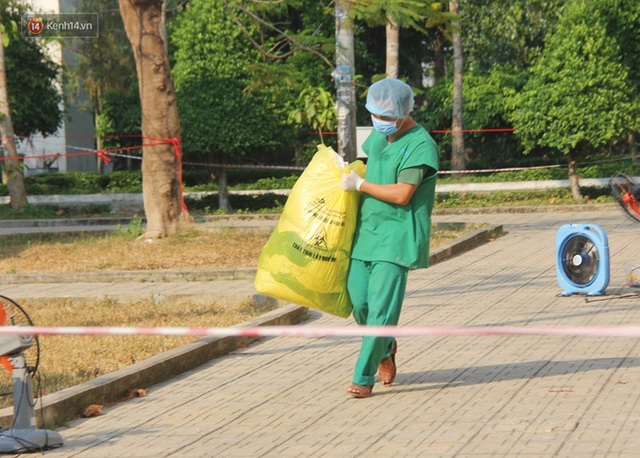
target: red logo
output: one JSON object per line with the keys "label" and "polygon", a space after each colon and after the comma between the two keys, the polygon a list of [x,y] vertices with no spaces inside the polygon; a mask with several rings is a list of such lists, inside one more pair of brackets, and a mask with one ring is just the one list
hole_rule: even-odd
{"label": "red logo", "polygon": [[41,33],[43,31],[44,27],[43,23],[42,18],[36,17],[29,17],[28,29],[31,34],[37,35]]}

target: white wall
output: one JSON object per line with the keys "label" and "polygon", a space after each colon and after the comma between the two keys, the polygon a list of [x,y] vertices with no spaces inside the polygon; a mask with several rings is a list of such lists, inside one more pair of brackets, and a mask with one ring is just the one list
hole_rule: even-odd
{"label": "white wall", "polygon": [[368,126],[357,126],[356,129],[357,156],[358,159],[363,159],[368,157],[362,149],[362,145],[371,132],[374,127]]}
{"label": "white wall", "polygon": [[34,12],[38,12],[49,13],[55,14],[60,13],[60,7],[59,0],[25,0],[24,2],[25,4],[33,6]]}

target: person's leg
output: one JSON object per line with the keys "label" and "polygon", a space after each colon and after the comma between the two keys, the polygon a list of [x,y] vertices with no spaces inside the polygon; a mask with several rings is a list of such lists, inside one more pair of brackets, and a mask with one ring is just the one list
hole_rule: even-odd
{"label": "person's leg", "polygon": [[368,304],[368,289],[371,263],[366,262],[355,259],[351,259],[347,282],[347,288],[353,307],[352,314],[356,323],[362,325],[366,324]]}
{"label": "person's leg", "polygon": [[[353,307],[352,313],[356,323],[362,325],[366,324],[368,307],[368,287],[371,268],[371,263],[361,261],[352,259],[350,265],[347,281],[347,287]],[[351,396],[358,397],[368,397],[371,393],[372,386],[362,385],[355,383],[349,387],[347,391]]]}
{"label": "person's leg", "polygon": [[[399,320],[403,300],[406,288],[408,269],[392,263],[382,262],[372,263],[368,282],[369,288],[367,296],[367,307],[366,322],[362,323],[371,326],[397,325]],[[354,370],[353,383],[364,386],[373,385],[380,360],[390,356],[394,337],[363,337],[360,353]]]}

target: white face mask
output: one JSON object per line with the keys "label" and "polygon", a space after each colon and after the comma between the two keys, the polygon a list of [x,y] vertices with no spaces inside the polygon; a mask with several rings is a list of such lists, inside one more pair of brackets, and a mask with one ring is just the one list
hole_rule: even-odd
{"label": "white face mask", "polygon": [[394,135],[399,130],[396,125],[396,121],[389,121],[381,120],[377,118],[372,115],[371,118],[373,126],[378,132],[386,136]]}

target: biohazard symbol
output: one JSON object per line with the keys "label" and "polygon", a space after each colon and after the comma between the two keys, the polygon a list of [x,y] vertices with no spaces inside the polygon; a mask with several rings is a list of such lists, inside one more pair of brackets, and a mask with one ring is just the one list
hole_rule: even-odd
{"label": "biohazard symbol", "polygon": [[323,248],[326,249],[326,235],[323,230],[322,232],[317,232],[311,239],[311,243],[309,243],[315,247]]}

